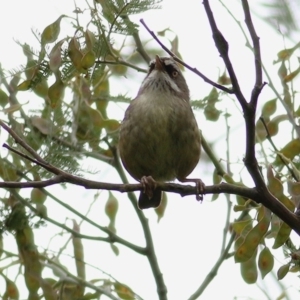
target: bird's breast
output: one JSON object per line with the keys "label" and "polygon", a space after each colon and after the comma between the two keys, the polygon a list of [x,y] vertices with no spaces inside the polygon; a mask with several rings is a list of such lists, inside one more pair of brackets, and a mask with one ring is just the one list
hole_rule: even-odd
{"label": "bird's breast", "polygon": [[[200,151],[200,139],[197,125],[189,103],[182,99],[170,95],[163,97],[161,93],[153,93],[150,95],[140,95],[134,100],[131,103],[125,114],[125,117],[121,127],[119,145],[121,158],[126,169],[134,178],[138,180],[143,176],[151,176],[156,180],[161,180],[166,181],[181,177],[183,172],[185,177],[190,173],[197,163],[199,159]],[[194,150],[194,159],[189,158]]]}

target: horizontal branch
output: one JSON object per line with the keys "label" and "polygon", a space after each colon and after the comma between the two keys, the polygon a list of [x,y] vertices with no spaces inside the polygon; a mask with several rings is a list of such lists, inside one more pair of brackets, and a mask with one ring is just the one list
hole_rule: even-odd
{"label": "horizontal branch", "polygon": [[[300,218],[292,212],[290,211],[276,198],[272,194],[258,193],[256,188],[250,188],[226,183],[222,183],[217,185],[207,186],[204,189],[203,194],[220,194],[224,193],[242,196],[247,199],[251,199],[257,203],[261,203],[268,208],[286,223],[300,235]],[[18,182],[0,182],[0,188],[41,188],[60,183],[69,183],[84,187],[86,189],[95,189],[117,191],[122,193],[127,192],[142,191],[143,187],[141,183],[133,184],[118,184],[101,182],[89,180],[69,174],[65,173],[65,175],[60,175],[48,180],[42,181]],[[167,183],[157,182],[157,188],[161,189],[162,191],[180,194],[182,197],[192,195],[197,195],[197,190],[195,186],[171,183]]]}

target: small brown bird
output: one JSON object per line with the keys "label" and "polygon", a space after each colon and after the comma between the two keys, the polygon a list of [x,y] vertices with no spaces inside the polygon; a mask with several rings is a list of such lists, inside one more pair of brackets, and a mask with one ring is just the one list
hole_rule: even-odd
{"label": "small brown bird", "polygon": [[160,206],[162,191],[156,188],[156,181],[171,181],[176,178],[182,182],[195,182],[199,193],[203,192],[203,182],[199,179],[189,179],[185,178],[193,171],[199,160],[201,148],[199,130],[189,102],[189,89],[177,63],[170,57],[157,57],[151,62],[148,74],[142,83],[136,98],[130,103],[120,128],[119,149],[121,159],[125,168],[133,178],[141,182],[145,188],[140,195],[138,205],[140,209]]}

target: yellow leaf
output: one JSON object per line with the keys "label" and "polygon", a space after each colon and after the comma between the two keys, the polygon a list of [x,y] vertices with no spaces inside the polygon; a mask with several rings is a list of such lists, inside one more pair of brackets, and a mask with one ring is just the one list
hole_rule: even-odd
{"label": "yellow leaf", "polygon": [[277,276],[278,280],[280,280],[284,278],[288,272],[290,267],[289,263],[287,264],[286,264],[280,267],[277,272]]}
{"label": "yellow leaf", "polygon": [[61,15],[55,22],[47,26],[44,30],[41,36],[41,40],[42,46],[45,46],[46,44],[54,42],[57,39],[60,32],[60,23],[63,17],[65,17],[65,15]]}
{"label": "yellow leaf", "polygon": [[31,80],[26,80],[24,81],[17,86],[17,90],[20,91],[26,91],[30,89],[31,85]]}
{"label": "yellow leaf", "polygon": [[7,299],[14,300],[18,300],[19,298],[19,292],[17,286],[14,281],[10,280],[9,278],[5,277],[6,285],[6,290],[4,295],[3,296],[3,297],[7,297]]}
{"label": "yellow leaf", "polygon": [[95,63],[95,59],[96,59],[94,51],[91,50],[89,51],[82,57],[81,62],[81,67],[85,69],[91,68],[94,64]]}
{"label": "yellow leaf", "polygon": [[167,197],[167,193],[163,192],[162,193],[162,199],[160,205],[156,208],[154,210],[158,218],[157,217],[157,222],[159,222],[164,215],[167,205],[168,201]]}
{"label": "yellow leaf", "polygon": [[0,90],[0,106],[5,107],[8,102],[8,96],[1,88]]}
{"label": "yellow leaf", "polygon": [[273,63],[275,63],[289,59],[296,49],[300,46],[300,42],[298,43],[293,47],[288,49],[286,49],[279,51],[277,55],[278,59],[278,60]]}
{"label": "yellow leaf", "polygon": [[280,247],[286,242],[290,235],[291,231],[291,229],[286,223],[282,222],[278,232],[275,238],[274,244],[272,248],[275,249],[279,248]]}
{"label": "yellow leaf", "polygon": [[117,282],[114,284],[115,290],[116,292],[121,299],[128,300],[132,300],[136,299],[135,296],[134,292],[126,285],[119,282]]}
{"label": "yellow leaf", "polygon": [[300,71],[300,67],[297,68],[297,69],[286,76],[284,78],[284,82],[289,82],[293,80],[299,73]]}
{"label": "yellow leaf", "polygon": [[30,198],[32,203],[37,204],[43,204],[45,201],[47,197],[47,196],[41,189],[37,188],[33,188],[31,192],[31,196]]}
{"label": "yellow leaf", "polygon": [[270,271],[272,271],[274,264],[274,258],[270,251],[268,247],[265,247],[260,253],[258,260],[258,266],[261,273],[263,279]]}
{"label": "yellow leaf", "polygon": [[261,240],[264,236],[268,230],[271,219],[270,211],[266,208],[263,206],[261,206],[258,212],[261,217],[262,215],[262,217],[256,225],[256,226],[251,229],[245,237],[243,241],[239,247],[236,250],[234,258],[235,258],[235,262],[245,262],[249,260],[254,254]]}
{"label": "yellow leaf", "polygon": [[109,217],[110,221],[114,222],[115,220],[116,215],[118,210],[118,201],[114,195],[109,190],[109,197],[106,203],[105,208],[105,212],[108,217]]}
{"label": "yellow leaf", "polygon": [[244,281],[248,284],[252,284],[256,282],[258,274],[257,270],[256,259],[257,249],[255,249],[255,252],[253,256],[248,260],[240,264],[241,275]]}
{"label": "yellow leaf", "polygon": [[274,114],[277,108],[277,100],[276,98],[271,100],[270,100],[266,102],[263,106],[261,115],[263,116],[261,117],[267,118],[265,117],[269,117],[273,114]]}
{"label": "yellow leaf", "polygon": [[80,72],[85,72],[85,71],[82,66],[81,63],[83,56],[79,48],[80,48],[79,44],[76,38],[74,37],[70,40],[68,50],[68,54],[72,62],[76,69]]}
{"label": "yellow leaf", "polygon": [[48,92],[48,96],[51,102],[51,107],[54,108],[58,106],[62,101],[64,97],[65,86],[61,79],[59,75],[57,75],[56,78],[56,80],[53,85],[49,87]]}
{"label": "yellow leaf", "polygon": [[[294,139],[286,144],[280,151],[281,154],[285,157],[289,159],[293,159],[294,157],[300,153],[300,140],[298,139]],[[280,165],[281,163],[281,161],[279,157],[278,156],[274,162],[274,165]]]}
{"label": "yellow leaf", "polygon": [[61,47],[65,40],[66,39],[63,39],[54,46],[51,51],[49,55],[49,66],[52,72],[56,72],[59,68],[61,65],[62,60],[61,55]]}
{"label": "yellow leaf", "polygon": [[87,29],[85,32],[86,47],[89,51],[92,50],[95,43],[96,38],[95,37],[94,33]]}

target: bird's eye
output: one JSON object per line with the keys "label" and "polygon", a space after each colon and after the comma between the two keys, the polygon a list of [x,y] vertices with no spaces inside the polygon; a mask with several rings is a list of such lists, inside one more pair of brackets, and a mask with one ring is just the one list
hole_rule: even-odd
{"label": "bird's eye", "polygon": [[174,78],[178,76],[178,72],[174,70],[172,73],[172,77]]}

